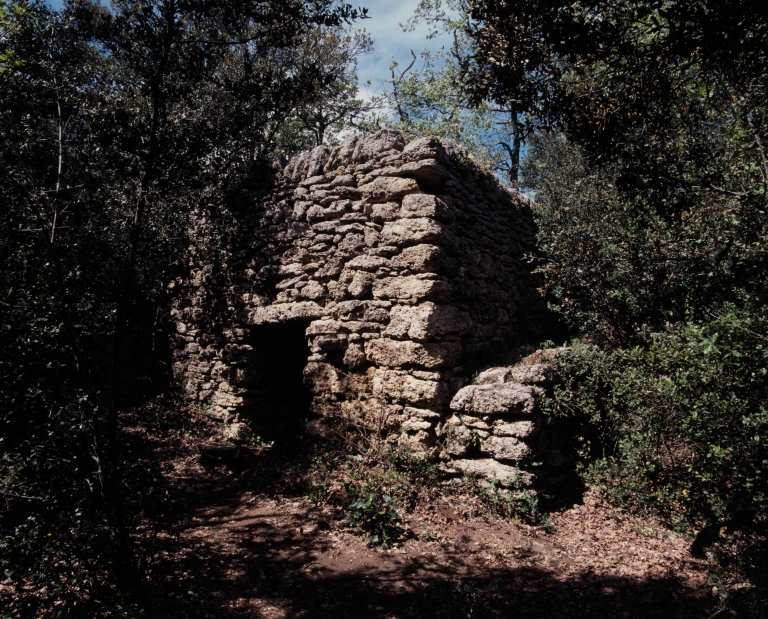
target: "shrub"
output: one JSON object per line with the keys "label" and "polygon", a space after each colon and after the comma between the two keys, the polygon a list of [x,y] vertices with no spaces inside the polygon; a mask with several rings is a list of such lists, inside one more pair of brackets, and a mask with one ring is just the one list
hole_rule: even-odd
{"label": "shrub", "polygon": [[587,482],[598,485],[611,501],[639,510],[649,510],[662,515],[672,523],[689,524],[724,522],[737,518],[764,527],[768,518],[767,483],[768,451],[766,444],[768,425],[768,339],[764,317],[731,313],[706,323],[688,324],[649,337],[649,346],[607,351],[590,344],[575,344],[571,352],[558,358],[555,365],[564,379],[544,406],[550,414],[571,420],[575,425],[582,474]]}
{"label": "shrub", "polygon": [[500,516],[531,524],[546,523],[547,517],[540,509],[537,495],[529,489],[524,487],[516,480],[510,489],[500,488],[494,480],[488,487],[479,487],[478,496],[485,506]]}
{"label": "shrub", "polygon": [[385,549],[396,532],[396,528],[400,520],[398,502],[404,491],[402,476],[391,470],[362,473],[353,469],[344,484],[347,494],[351,500],[345,514],[345,523],[353,529],[355,533],[367,536],[371,544],[379,544]]}

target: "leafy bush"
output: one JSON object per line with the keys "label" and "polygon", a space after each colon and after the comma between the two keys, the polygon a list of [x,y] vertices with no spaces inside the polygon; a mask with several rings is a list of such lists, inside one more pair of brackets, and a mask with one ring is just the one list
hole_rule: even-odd
{"label": "leafy bush", "polygon": [[575,344],[572,351],[555,361],[563,380],[545,405],[550,414],[572,420],[575,427],[585,480],[600,486],[611,501],[639,510],[652,510],[681,525],[721,522],[736,518],[764,527],[768,519],[768,393],[768,342],[765,317],[732,313],[706,323],[691,323],[653,335],[648,346],[607,351],[590,344]]}
{"label": "leafy bush", "polygon": [[493,512],[503,517],[513,519],[531,524],[547,522],[547,516],[540,509],[537,495],[529,489],[524,487],[517,480],[510,489],[500,488],[494,480],[488,487],[479,487],[478,496],[484,504]]}
{"label": "leafy bush", "polygon": [[351,500],[345,515],[345,521],[357,534],[366,535],[371,543],[379,544],[385,549],[395,533],[396,527],[400,520],[398,502],[404,491],[402,477],[390,470],[372,472],[360,475],[358,471],[353,470],[344,484],[347,494]]}
{"label": "leafy bush", "polygon": [[[524,182],[536,190],[535,214],[538,226],[538,247],[546,259],[539,262],[538,271],[543,277],[543,288],[554,307],[574,330],[603,345],[627,347],[646,341],[647,331],[661,331],[670,323],[710,320],[713,310],[759,306],[766,297],[766,236],[765,201],[760,179],[754,177],[755,167],[746,155],[752,155],[740,133],[738,140],[721,127],[715,132],[719,140],[718,156],[728,156],[728,166],[718,161],[707,164],[719,170],[722,186],[754,187],[754,195],[735,197],[737,191],[721,193],[700,188],[707,181],[691,176],[688,187],[676,188],[663,201],[668,211],[651,202],[643,188],[621,191],[619,180],[622,171],[618,163],[597,167],[589,163],[582,148],[559,135],[541,134],[532,139],[523,172]],[[703,174],[703,164],[695,170]]]}

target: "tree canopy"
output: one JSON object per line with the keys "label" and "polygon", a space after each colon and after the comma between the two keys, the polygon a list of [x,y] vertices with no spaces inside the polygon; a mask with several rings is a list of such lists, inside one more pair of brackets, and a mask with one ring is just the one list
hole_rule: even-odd
{"label": "tree canopy", "polygon": [[[250,0],[213,4],[194,0],[117,0],[108,6],[86,0],[72,0],[58,13],[38,2],[22,0],[0,3],[0,218],[0,326],[0,376],[3,383],[0,420],[0,564],[5,572],[21,578],[35,574],[54,583],[51,595],[78,599],[78,588],[67,585],[72,577],[91,582],[91,593],[117,576],[129,579],[138,573],[142,558],[134,556],[127,531],[133,514],[122,498],[132,482],[130,457],[117,438],[118,413],[164,387],[169,367],[164,356],[170,281],[188,261],[190,214],[207,214],[221,226],[233,226],[251,191],[269,182],[272,160],[298,152],[356,114],[354,62],[371,41],[349,29],[362,12],[331,0],[293,1]],[[328,52],[307,47],[308,33],[327,41]]]}

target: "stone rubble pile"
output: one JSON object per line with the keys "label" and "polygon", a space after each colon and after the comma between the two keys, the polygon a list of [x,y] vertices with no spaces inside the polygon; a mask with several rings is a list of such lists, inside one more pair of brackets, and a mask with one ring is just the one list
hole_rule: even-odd
{"label": "stone rubble pile", "polygon": [[[550,477],[564,464],[561,452],[551,447],[552,434],[545,432],[545,419],[538,413],[537,400],[551,388],[557,378],[551,364],[545,362],[515,367],[493,367],[479,374],[474,383],[459,390],[450,403],[451,414],[441,428],[443,450],[441,455],[448,463],[444,469],[456,473],[473,474],[488,480],[495,479],[503,484],[518,483],[524,487],[536,484],[536,476],[530,470],[535,461],[537,470]],[[547,351],[538,351],[529,358],[544,356],[550,359],[564,349],[554,349]]]}
{"label": "stone rubble pile", "polygon": [[211,412],[231,424],[245,418],[258,426],[278,423],[293,395],[282,382],[272,354],[282,342],[266,344],[267,326],[298,325],[306,338],[304,378],[312,399],[305,417],[353,419],[421,453],[440,453],[444,434],[450,439],[443,451],[468,472],[480,462],[466,457],[464,438],[479,437],[480,454],[504,462],[530,457],[529,441],[536,434],[535,391],[548,375],[545,368],[484,372],[481,384],[469,386],[471,363],[487,354],[521,344],[539,301],[524,255],[534,250],[535,232],[528,199],[501,186],[493,175],[482,170],[455,141],[431,137],[407,142],[398,132],[382,131],[367,137],[352,136],[335,148],[320,146],[295,158],[280,172],[273,190],[255,198],[237,233],[208,239],[210,227],[202,215],[197,223],[202,245],[218,247],[214,257],[191,248],[190,275],[176,281],[174,373],[191,397],[210,402]]}

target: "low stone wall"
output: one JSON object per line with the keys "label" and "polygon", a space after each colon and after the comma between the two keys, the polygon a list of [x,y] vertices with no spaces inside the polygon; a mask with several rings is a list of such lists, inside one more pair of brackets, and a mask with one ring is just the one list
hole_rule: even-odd
{"label": "low stone wall", "polygon": [[[297,325],[306,338],[303,379],[310,392],[307,404],[312,417],[348,417],[420,451],[437,449],[452,396],[471,381],[472,365],[479,356],[520,343],[527,325],[527,309],[537,298],[524,256],[534,249],[534,227],[527,198],[507,190],[474,163],[463,148],[448,139],[423,138],[407,143],[398,132],[382,131],[364,138],[351,137],[337,148],[319,147],[292,160],[280,173],[271,194],[255,198],[241,233],[220,242],[215,262],[191,257],[189,278],[177,281],[179,296],[172,313],[176,323],[174,373],[191,397],[211,402],[211,411],[232,424],[245,417],[257,425],[279,424],[285,402],[301,407],[300,401],[280,381],[275,359],[281,344],[264,330],[271,325]],[[479,428],[490,456],[517,448],[503,438],[534,430],[532,425],[510,419],[508,423]],[[527,386],[511,387],[509,396],[525,408]],[[469,417],[476,404],[461,404]],[[204,219],[199,220],[200,235],[207,227]]]}
{"label": "low stone wall", "polygon": [[445,469],[456,473],[473,474],[489,480],[496,480],[505,485],[516,483],[522,486],[534,486],[538,482],[551,483],[557,480],[566,462],[567,446],[560,446],[557,434],[539,412],[538,402],[553,386],[557,378],[553,366],[548,362],[565,350],[561,348],[533,352],[516,367],[493,367],[479,374],[473,384],[462,388],[452,400],[450,406],[452,413],[438,431],[442,436],[442,459],[447,462]]}

